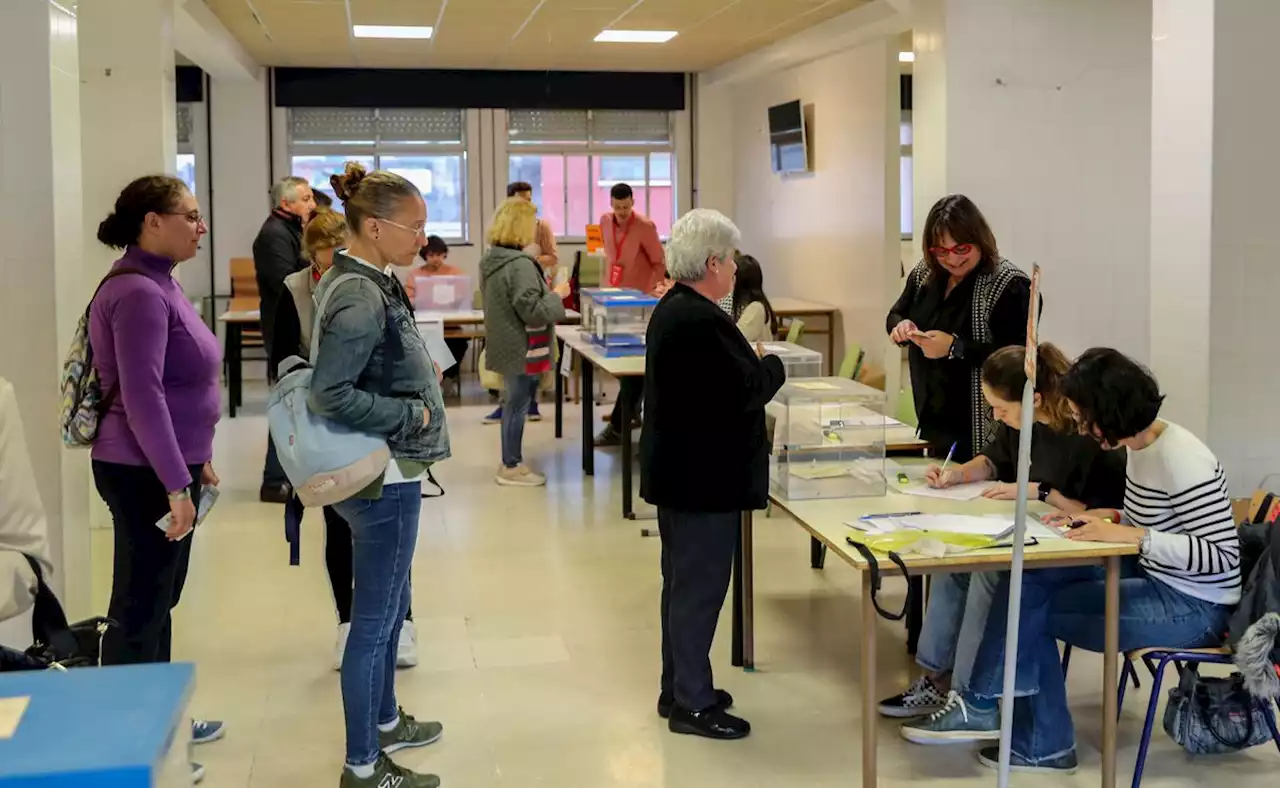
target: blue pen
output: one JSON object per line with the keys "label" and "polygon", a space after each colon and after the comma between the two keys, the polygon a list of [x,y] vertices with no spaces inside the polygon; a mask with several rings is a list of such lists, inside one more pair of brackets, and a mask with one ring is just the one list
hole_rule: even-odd
{"label": "blue pen", "polygon": [[953,457],[958,444],[954,442],[944,461],[940,474],[945,472]]}
{"label": "blue pen", "polygon": [[912,512],[889,513],[877,514],[871,514],[865,515],[859,518],[862,521],[868,521],[878,519],[885,519],[902,517],[915,516],[923,514],[917,510]]}

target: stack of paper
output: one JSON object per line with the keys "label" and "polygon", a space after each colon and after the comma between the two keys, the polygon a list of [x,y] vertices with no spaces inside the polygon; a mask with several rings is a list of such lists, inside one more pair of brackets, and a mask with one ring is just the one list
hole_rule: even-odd
{"label": "stack of paper", "polygon": [[[987,536],[999,539],[1009,539],[1014,533],[1014,518],[1007,515],[989,515],[983,516],[948,514],[918,514],[898,516],[874,517],[847,522],[848,526],[871,533],[886,533],[906,529]],[[1061,538],[1061,534],[1031,517],[1027,517],[1026,536],[1040,539]]]}
{"label": "stack of paper", "polygon": [[993,485],[989,482],[977,482],[961,484],[946,488],[935,488],[922,481],[902,486],[900,492],[909,495],[959,501],[971,501],[979,498]]}

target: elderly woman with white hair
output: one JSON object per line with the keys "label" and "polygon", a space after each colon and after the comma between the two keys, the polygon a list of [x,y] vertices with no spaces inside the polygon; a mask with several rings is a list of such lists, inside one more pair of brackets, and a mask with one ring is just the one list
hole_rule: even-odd
{"label": "elderly woman with white hair", "polygon": [[740,739],[750,734],[749,722],[727,713],[733,697],[714,687],[709,652],[729,583],[742,510],[763,509],[767,498],[767,455],[765,407],[786,380],[781,360],[752,348],[717,301],[732,292],[736,268],[734,256],[741,234],[731,221],[717,211],[698,209],[687,214],[674,225],[667,249],[667,271],[675,283],[656,308],[648,325],[645,384],[646,414],[641,437],[641,497],[657,507],[662,547],[662,672],[658,714],[669,719],[670,731],[719,739]]}

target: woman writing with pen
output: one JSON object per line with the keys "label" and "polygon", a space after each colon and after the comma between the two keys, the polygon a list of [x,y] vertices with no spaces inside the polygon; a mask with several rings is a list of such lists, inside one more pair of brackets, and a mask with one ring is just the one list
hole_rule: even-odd
{"label": "woman writing with pen", "polygon": [[[1050,343],[1038,348],[1029,496],[1073,516],[1094,508],[1120,506],[1125,492],[1125,452],[1107,451],[1087,436],[1080,435],[1062,386],[1070,364],[1062,352]],[[999,575],[993,573],[936,575],[916,655],[917,662],[928,671],[903,693],[881,702],[880,711],[885,716],[902,718],[933,714],[944,706],[949,690],[965,690]],[[1021,396],[1026,383],[1024,347],[1016,346],[1000,349],[988,357],[981,370],[981,391],[997,422],[992,440],[975,459],[959,465],[929,466],[925,480],[937,489],[975,482],[996,481],[983,494],[995,500],[1014,500],[1017,491],[1016,472],[1021,419]],[[907,725],[902,732],[909,740],[920,741],[915,725]]]}

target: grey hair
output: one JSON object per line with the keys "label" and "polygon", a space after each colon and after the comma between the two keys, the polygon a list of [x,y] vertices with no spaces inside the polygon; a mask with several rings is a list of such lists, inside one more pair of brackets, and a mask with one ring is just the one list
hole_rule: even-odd
{"label": "grey hair", "polygon": [[710,209],[694,209],[684,215],[673,225],[666,251],[666,264],[668,273],[673,280],[684,282],[694,282],[703,279],[706,273],[706,265],[709,257],[730,258],[741,241],[741,233],[729,218],[717,211]]}
{"label": "grey hair", "polygon": [[298,198],[298,188],[309,185],[308,179],[298,176],[287,176],[273,185],[271,192],[272,208],[278,208],[282,201],[292,201]]}

